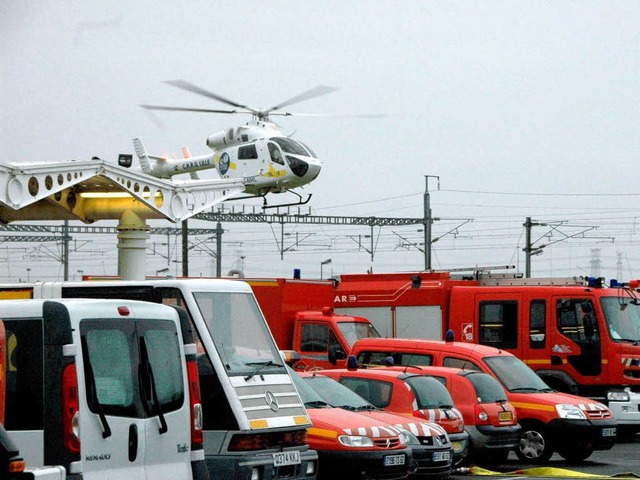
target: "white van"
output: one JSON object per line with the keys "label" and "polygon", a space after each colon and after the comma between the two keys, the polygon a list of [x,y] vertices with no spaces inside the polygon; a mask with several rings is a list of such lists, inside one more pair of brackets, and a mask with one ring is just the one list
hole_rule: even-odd
{"label": "white van", "polygon": [[195,351],[184,311],[168,306],[130,300],[10,300],[0,302],[0,319],[4,325],[6,340],[6,370],[5,427],[28,466],[62,465],[70,478],[86,480],[177,479],[208,478],[202,447],[201,419]]}

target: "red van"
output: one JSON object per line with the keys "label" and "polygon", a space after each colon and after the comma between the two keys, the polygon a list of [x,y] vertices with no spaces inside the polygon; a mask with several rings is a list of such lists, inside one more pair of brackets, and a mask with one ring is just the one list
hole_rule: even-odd
{"label": "red van", "polygon": [[409,478],[413,480],[442,480],[448,478],[451,471],[451,445],[448,435],[442,427],[434,423],[414,418],[410,418],[386,411],[376,407],[345,386],[317,371],[312,372],[300,372],[299,374],[329,405],[375,419],[382,424],[388,424],[396,428],[402,429],[412,434],[412,442],[409,443],[416,468]]}
{"label": "red van", "polygon": [[464,422],[462,414],[455,406],[450,394],[444,386],[436,379],[420,375],[387,369],[330,369],[319,372],[338,381],[378,408],[382,408],[390,412],[414,418],[420,418],[440,425],[448,434],[452,445],[453,457],[453,464],[456,466],[461,464],[467,454],[469,435],[464,428]]}
{"label": "red van", "polygon": [[389,480],[405,479],[415,468],[410,447],[411,436],[404,431],[379,420],[339,408],[333,408],[324,401],[311,386],[291,369],[291,376],[314,426],[307,429],[307,442],[311,448],[317,451],[319,460],[317,479],[322,480],[341,478],[383,478]]}
{"label": "red van", "polygon": [[[486,466],[494,466],[505,462],[510,451],[515,449],[519,444],[521,428],[518,423],[516,409],[508,400],[506,393],[500,383],[492,376],[484,372],[447,367],[411,367],[411,373],[433,377],[445,385],[452,397],[456,408],[462,413],[466,430],[469,434],[469,451],[465,463]],[[389,367],[403,371],[407,371],[407,367]]]}
{"label": "red van", "polygon": [[355,343],[352,352],[361,364],[377,363],[380,358],[393,357],[396,366],[416,364],[454,367],[485,372],[497,379],[505,389],[509,402],[516,408],[518,420],[522,428],[519,444],[515,451],[520,459],[532,462],[546,462],[556,450],[564,459],[578,461],[588,458],[594,450],[607,450],[613,447],[617,432],[617,424],[609,408],[598,401],[554,391],[532,370],[515,356],[503,350],[487,346],[462,342],[452,342],[412,339],[385,338],[381,339],[362,339]]}

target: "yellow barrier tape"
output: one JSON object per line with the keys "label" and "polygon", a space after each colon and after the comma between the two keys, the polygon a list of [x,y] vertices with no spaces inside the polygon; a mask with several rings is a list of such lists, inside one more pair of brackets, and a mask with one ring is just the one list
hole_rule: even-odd
{"label": "yellow barrier tape", "polygon": [[554,467],[538,467],[526,469],[520,469],[508,472],[497,472],[485,469],[477,466],[468,467],[468,473],[473,475],[492,476],[534,476],[543,477],[566,478],[585,478],[596,479],[598,478],[605,479],[617,478],[615,479],[627,478],[640,479],[640,475],[630,472],[619,473],[614,475],[591,474]]}

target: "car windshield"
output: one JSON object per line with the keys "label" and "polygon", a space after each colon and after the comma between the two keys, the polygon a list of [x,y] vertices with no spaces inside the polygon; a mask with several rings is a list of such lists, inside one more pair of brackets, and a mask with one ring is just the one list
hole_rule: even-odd
{"label": "car windshield", "polygon": [[601,297],[601,303],[610,337],[615,342],[631,342],[635,343],[640,341],[640,305],[633,304],[628,297]]}
{"label": "car windshield", "polygon": [[483,359],[500,382],[505,389],[510,392],[530,392],[551,391],[549,387],[538,375],[519,359],[514,356],[508,355],[500,355],[502,356],[486,357]]}
{"label": "car windshield", "polygon": [[488,374],[481,372],[475,372],[466,375],[466,377],[472,384],[475,390],[478,403],[490,403],[503,402],[507,401],[507,397],[503,388],[497,380]]}
{"label": "car windshield", "polygon": [[302,377],[306,383],[310,385],[323,400],[332,406],[354,410],[360,410],[375,409],[376,407],[355,393],[350,389],[331,378],[321,375],[316,375],[309,377]]}
{"label": "car windshield", "polygon": [[193,296],[206,323],[222,362],[230,375],[251,375],[255,373],[284,373],[284,368],[279,353],[253,295],[249,293],[215,292],[194,292]]}
{"label": "car windshield", "polygon": [[454,403],[450,394],[444,385],[434,377],[421,375],[419,376],[414,376],[404,379],[414,393],[418,404],[418,409],[424,409],[453,407]]}
{"label": "car windshield", "polygon": [[358,339],[365,338],[378,338],[381,336],[372,324],[363,322],[338,322],[338,327],[351,347]]}
{"label": "car windshield", "polygon": [[309,152],[301,145],[297,142],[289,138],[283,137],[273,137],[269,139],[278,144],[286,154],[287,153],[304,156],[306,157],[310,156]]}

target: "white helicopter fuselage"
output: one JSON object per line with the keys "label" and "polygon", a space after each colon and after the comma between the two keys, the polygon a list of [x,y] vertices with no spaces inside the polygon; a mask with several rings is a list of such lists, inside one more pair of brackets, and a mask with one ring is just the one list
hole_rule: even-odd
{"label": "white helicopter fuselage", "polygon": [[181,174],[190,174],[193,178],[194,172],[215,168],[221,178],[242,178],[245,185],[245,193],[252,195],[263,195],[267,193],[279,193],[308,184],[320,174],[321,164],[313,152],[305,145],[281,134],[273,123],[258,121],[242,126],[228,129],[213,135],[206,140],[213,153],[199,156],[179,159],[171,159],[155,156],[147,155],[139,139],[133,139],[143,172],[162,178],[169,178]]}

